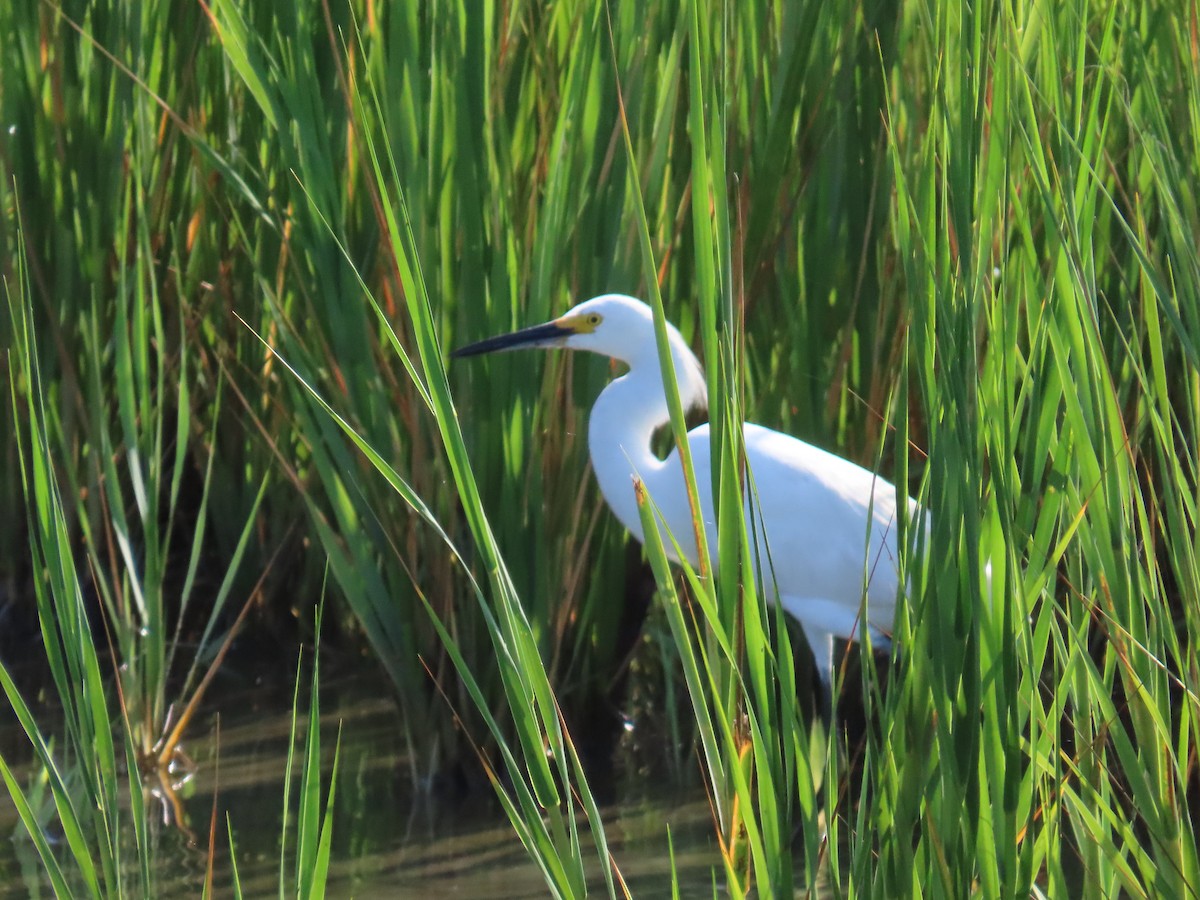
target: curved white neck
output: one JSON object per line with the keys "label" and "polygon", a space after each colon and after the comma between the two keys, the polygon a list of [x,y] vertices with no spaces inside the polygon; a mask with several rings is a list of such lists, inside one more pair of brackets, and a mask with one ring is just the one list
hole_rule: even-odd
{"label": "curved white neck", "polygon": [[[609,384],[595,401],[589,421],[588,443],[592,463],[602,494],[618,518],[639,542],[644,536],[634,491],[633,478],[638,476],[661,502],[667,502],[663,492],[677,487],[667,469],[677,470],[677,465],[657,458],[651,450],[651,440],[656,430],[670,419],[656,343],[652,329],[647,328],[641,341],[622,348],[621,358],[629,365],[629,371]],[[700,364],[677,330],[668,326],[668,341],[681,402],[685,410],[706,403],[706,386]]]}
{"label": "curved white neck", "polygon": [[618,518],[639,542],[643,541],[643,531],[634,491],[634,475],[650,482],[665,465],[651,451],[651,439],[657,428],[670,420],[660,378],[657,372],[643,367],[632,370],[608,385],[595,402],[589,420],[588,444],[593,467],[603,496]]}

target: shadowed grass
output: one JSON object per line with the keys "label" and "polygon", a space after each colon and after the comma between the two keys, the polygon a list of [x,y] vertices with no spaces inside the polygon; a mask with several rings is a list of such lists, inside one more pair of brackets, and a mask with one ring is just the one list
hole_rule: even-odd
{"label": "shadowed grass", "polygon": [[[684,331],[705,361],[717,451],[711,477],[717,499],[719,579],[657,569],[666,621],[690,699],[667,708],[665,732],[698,742],[732,894],[810,886],[825,872],[833,891],[850,895],[1194,895],[1200,548],[1195,538],[1200,424],[1200,99],[1195,8],[1067,4],[677,5],[479,4],[470,8],[342,3],[89,4],[86,9],[17,0],[0,8],[5,77],[0,89],[0,264],[12,286],[18,265],[14,209],[25,211],[29,300],[4,323],[15,414],[2,428],[65,488],[34,490],[26,526],[5,525],[8,547],[53,546],[63,560],[87,559],[95,592],[52,607],[40,560],[15,551],[0,563],[11,589],[0,601],[1,653],[18,625],[78,636],[101,610],[121,660],[135,661],[122,685],[140,753],[159,733],[195,639],[213,644],[228,624],[227,597],[246,595],[277,549],[285,563],[262,582],[262,617],[305,622],[329,567],[329,624],[378,658],[401,700],[418,785],[474,750],[446,712],[445,695],[472,734],[490,734],[514,824],[560,894],[579,888],[585,859],[609,860],[576,819],[592,817],[572,724],[625,712],[622,669],[642,613],[625,587],[625,537],[602,506],[587,469],[582,415],[610,373],[595,360],[508,355],[445,371],[442,348],[552,317],[580,298],[615,289],[641,295]],[[851,746],[807,734],[806,667],[745,561],[740,430],[743,416],[832,449],[892,479],[932,514],[928,535],[903,534],[910,601],[896,619],[894,663],[885,690],[871,658],[844,669],[842,692],[868,697],[868,724]],[[0,472],[0,497],[19,504],[25,476],[14,448]],[[94,696],[69,701],[68,723],[92,716]],[[37,531],[58,502],[63,528]]]}

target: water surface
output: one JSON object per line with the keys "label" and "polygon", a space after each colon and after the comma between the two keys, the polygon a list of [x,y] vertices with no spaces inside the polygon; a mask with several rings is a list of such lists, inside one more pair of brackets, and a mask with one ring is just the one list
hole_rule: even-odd
{"label": "water surface", "polygon": [[[395,703],[361,680],[336,683],[321,688],[322,743],[327,775],[340,722],[341,734],[329,896],[355,896],[507,898],[546,896],[546,885],[487,789],[464,800],[435,800],[413,788]],[[278,896],[284,779],[291,722],[291,691],[263,687],[215,696],[191,728],[185,749],[195,765],[190,777],[178,772],[179,787],[174,800],[159,791],[148,799],[155,814],[154,841],[157,896],[200,896],[207,864],[209,825],[216,797],[218,821],[214,880],[220,897],[230,895],[232,882],[226,820],[232,826],[238,873],[246,896]],[[714,879],[720,879],[720,861],[704,788],[631,784],[615,789],[618,800],[603,810],[608,840],[627,883],[635,895],[657,896],[669,891],[671,864],[668,831],[685,896],[712,894]],[[0,794],[0,898],[51,895],[31,843],[23,834],[5,792]],[[593,888],[605,893],[598,859],[592,873]],[[298,735],[292,792],[299,774],[302,735]],[[0,741],[7,751],[20,744],[10,731]],[[286,875],[290,885],[295,870],[289,854]],[[27,784],[29,770],[18,770],[18,779]],[[178,816],[179,825],[161,824]]]}

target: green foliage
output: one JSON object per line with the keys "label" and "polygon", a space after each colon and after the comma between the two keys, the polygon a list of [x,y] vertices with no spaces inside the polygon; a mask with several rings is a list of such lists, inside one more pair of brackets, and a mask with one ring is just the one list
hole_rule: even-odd
{"label": "green foliage", "polygon": [[[324,897],[329,871],[340,736],[334,756],[324,815],[320,808],[321,780],[320,718],[319,697],[319,654],[314,651],[308,711],[296,823],[294,866],[295,895],[303,899]],[[291,776],[298,718],[301,669],[298,665],[285,782],[279,889],[281,898],[287,896],[288,880],[286,870],[288,846],[288,826],[291,801]],[[233,850],[233,834],[230,830],[231,854]],[[321,630],[318,614],[317,631]]]}
{"label": "green foliage", "polygon": [[[0,6],[0,259],[12,310],[2,327],[13,401],[0,499],[29,516],[0,524],[3,577],[32,585],[28,600],[0,599],[0,614],[40,621],[71,747],[90,747],[124,709],[129,730],[83,766],[100,819],[72,808],[64,777],[49,780],[58,815],[92,866],[80,883],[106,894],[120,879],[103,823],[117,802],[116,758],[153,752],[172,700],[185,696],[230,623],[226,604],[260,580],[263,616],[302,621],[332,575],[331,619],[368,645],[400,697],[417,783],[481,745],[519,834],[558,894],[576,893],[592,860],[612,869],[569,725],[623,699],[609,694],[624,659],[625,540],[587,474],[583,416],[609,373],[601,362],[509,354],[446,369],[445,348],[551,317],[583,297],[615,289],[644,296],[703,350],[718,449],[711,477],[718,497],[720,577],[670,573],[652,540],[649,549],[692,710],[675,709],[674,734],[696,729],[732,892],[783,892],[824,879],[846,895],[1196,894],[1195,742],[1200,719],[1200,543],[1196,540],[1200,419],[1200,86],[1194,10],[1110,4],[653,4],[95,3],[54,6],[16,0]],[[840,689],[868,697],[869,725],[860,747],[808,728],[805,678],[761,573],[747,572],[739,444],[743,415],[833,449],[897,481],[932,513],[929,533],[900,521],[911,600],[896,620],[897,655],[885,689],[871,658]],[[91,646],[102,620],[123,663],[120,707]],[[6,673],[5,693],[36,746],[47,747]],[[19,285],[18,209],[30,276]],[[14,800],[33,833],[33,805]]]}
{"label": "green foliage", "polygon": [[35,580],[35,595],[47,664],[65,716],[65,732],[57,753],[53,742],[44,735],[6,667],[0,662],[0,687],[32,747],[35,761],[44,773],[68,852],[62,860],[47,840],[37,812],[9,765],[0,759],[0,774],[56,894],[102,897],[152,893],[146,809],[139,779],[123,777],[122,772],[138,772],[138,755],[129,721],[121,722],[110,710],[108,690],[88,621],[81,582],[77,574],[65,510],[54,469],[54,455],[48,429],[45,380],[34,344],[34,332],[25,271],[19,257],[15,283],[5,284],[14,344],[10,370],[12,407],[18,428],[19,471],[28,501],[25,505],[35,570],[45,576]]}

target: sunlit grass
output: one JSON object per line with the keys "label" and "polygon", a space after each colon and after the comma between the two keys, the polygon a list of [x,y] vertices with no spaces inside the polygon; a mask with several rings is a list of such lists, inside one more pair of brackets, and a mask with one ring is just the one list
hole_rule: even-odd
{"label": "sunlit grass", "polygon": [[[624,704],[626,537],[602,506],[586,465],[584,415],[610,371],[566,355],[507,355],[447,369],[448,347],[551,317],[581,298],[615,289],[640,295],[687,334],[706,365],[716,448],[714,478],[721,576],[674,572],[648,547],[688,701],[672,705],[668,733],[696,736],[732,894],[828,884],[843,894],[1188,896],[1197,892],[1195,735],[1200,722],[1200,544],[1196,541],[1200,415],[1200,89],[1195,10],[1086,4],[703,5],[483,4],[467,9],[410,4],[90,3],[86,11],[19,0],[0,9],[5,78],[0,88],[0,258],[12,310],[3,326],[13,400],[0,500],[29,509],[25,527],[3,524],[5,578],[37,589],[0,610],[40,622],[72,741],[120,727],[92,762],[101,823],[114,814],[117,759],[162,756],[170,705],[188,700],[246,600],[303,636],[328,573],[329,614],[383,666],[400,702],[418,789],[451,760],[485,758],[521,838],[560,895],[580,890],[589,865],[612,871],[571,724]],[[840,689],[867,698],[868,722],[861,746],[810,729],[806,655],[769,603],[769,578],[745,574],[738,423],[743,417],[795,434],[881,472],[931,512],[928,535],[902,522],[909,589],[886,689],[869,656]],[[101,853],[80,884],[106,892],[117,884],[115,850]]]}

